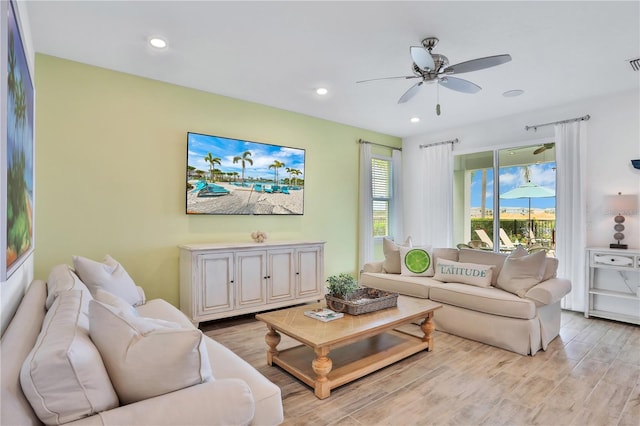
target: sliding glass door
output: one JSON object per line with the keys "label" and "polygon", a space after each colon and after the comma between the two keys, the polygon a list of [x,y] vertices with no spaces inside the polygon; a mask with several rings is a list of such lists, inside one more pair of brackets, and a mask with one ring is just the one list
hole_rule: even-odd
{"label": "sliding glass door", "polygon": [[555,244],[555,146],[552,141],[541,144],[490,151],[459,155],[455,157],[454,170],[454,241],[487,250],[508,252],[520,244],[530,249],[543,249],[552,255]]}

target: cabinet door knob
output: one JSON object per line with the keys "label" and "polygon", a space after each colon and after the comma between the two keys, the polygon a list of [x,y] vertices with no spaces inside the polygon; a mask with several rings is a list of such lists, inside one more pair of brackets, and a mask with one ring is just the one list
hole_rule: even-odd
{"label": "cabinet door knob", "polygon": [[230,280],[230,283],[233,284],[234,282],[234,280]]}

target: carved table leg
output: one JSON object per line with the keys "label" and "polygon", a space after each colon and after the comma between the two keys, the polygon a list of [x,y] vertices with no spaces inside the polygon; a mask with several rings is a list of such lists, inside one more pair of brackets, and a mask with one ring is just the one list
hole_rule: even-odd
{"label": "carved table leg", "polygon": [[327,398],[330,394],[330,385],[327,377],[332,368],[332,360],[328,358],[329,348],[319,348],[315,350],[316,357],[312,362],[312,367],[317,376],[315,382],[315,394],[318,398],[323,399]]}
{"label": "carved table leg", "polygon": [[267,364],[271,366],[272,365],[273,357],[278,355],[280,353],[276,348],[279,343],[280,343],[281,339],[281,335],[273,328],[268,326],[268,332],[265,337],[265,340],[269,348],[267,352]]}
{"label": "carved table leg", "polygon": [[431,334],[435,329],[435,324],[433,320],[434,312],[429,312],[426,318],[421,325],[421,329],[424,334],[423,341],[428,343],[427,351],[433,350],[433,338]]}

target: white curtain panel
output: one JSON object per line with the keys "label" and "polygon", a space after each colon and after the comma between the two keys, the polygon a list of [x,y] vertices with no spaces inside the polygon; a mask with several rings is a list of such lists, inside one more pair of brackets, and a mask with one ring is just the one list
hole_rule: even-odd
{"label": "white curtain panel", "polygon": [[403,202],[402,193],[403,189],[402,178],[402,154],[400,150],[394,150],[392,152],[392,202],[390,208],[390,234],[394,241],[400,242],[404,240],[403,221]]}
{"label": "white curtain panel", "polygon": [[555,125],[556,158],[557,169],[556,179],[556,256],[559,260],[558,273],[559,277],[570,279],[572,284],[572,291],[562,299],[562,308],[577,311],[583,311],[585,306],[586,278],[585,274],[586,224],[586,166],[587,124],[586,120],[577,122],[565,123]]}
{"label": "white curtain panel", "polygon": [[359,197],[359,215],[360,219],[359,236],[359,265],[361,269],[364,264],[374,259],[373,232],[372,192],[371,169],[371,146],[367,143],[360,143],[360,174]]}
{"label": "white curtain panel", "polygon": [[411,195],[421,196],[421,206],[420,225],[412,227],[420,231],[420,235],[411,235],[414,243],[431,245],[433,247],[452,247],[453,211],[453,161],[452,144],[447,143],[423,148],[422,153],[424,167],[421,174],[420,182],[413,182],[414,190],[410,191]]}

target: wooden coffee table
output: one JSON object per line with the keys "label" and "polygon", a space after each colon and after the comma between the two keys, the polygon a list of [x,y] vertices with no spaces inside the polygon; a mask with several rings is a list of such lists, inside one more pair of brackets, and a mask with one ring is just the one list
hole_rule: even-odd
{"label": "wooden coffee table", "polygon": [[[256,315],[256,319],[266,323],[268,330],[265,339],[268,346],[267,361],[269,365],[276,364],[308,385],[314,388],[315,395],[321,399],[328,398],[332,389],[355,380],[423,350],[433,350],[434,311],[442,307],[439,303],[399,295],[397,307],[356,316],[346,315],[342,318],[327,323],[304,316],[304,311],[319,307],[316,305],[307,305],[264,313]],[[424,318],[421,327],[424,336],[419,337],[394,329],[397,327]],[[281,339],[280,332],[304,344],[280,351],[276,348]]]}

